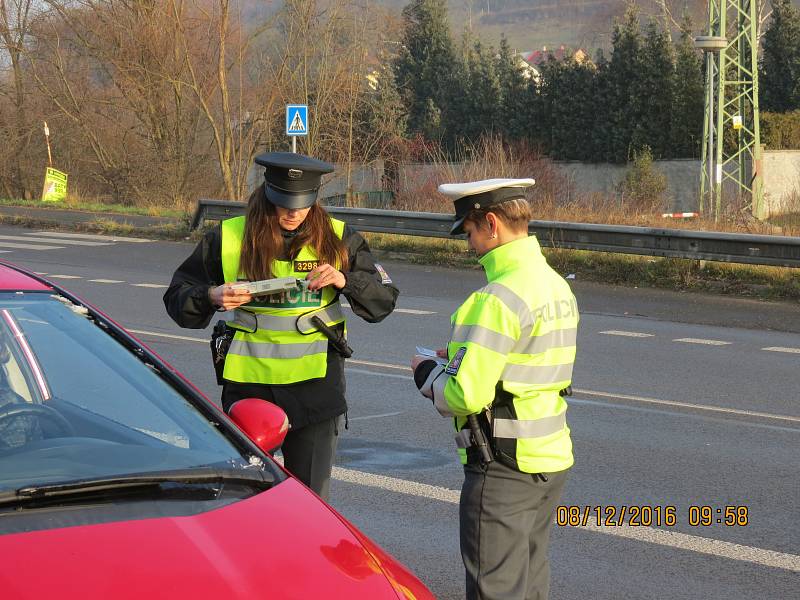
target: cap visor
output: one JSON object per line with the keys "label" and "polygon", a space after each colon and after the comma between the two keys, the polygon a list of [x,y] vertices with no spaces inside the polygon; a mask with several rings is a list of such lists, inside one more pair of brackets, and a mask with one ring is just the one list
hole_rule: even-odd
{"label": "cap visor", "polygon": [[317,191],[289,193],[278,190],[265,184],[265,194],[268,200],[274,205],[289,209],[302,209],[310,207],[317,201]]}
{"label": "cap visor", "polygon": [[463,226],[466,216],[465,217],[461,217],[455,220],[450,230],[450,235],[453,236],[464,234]]}

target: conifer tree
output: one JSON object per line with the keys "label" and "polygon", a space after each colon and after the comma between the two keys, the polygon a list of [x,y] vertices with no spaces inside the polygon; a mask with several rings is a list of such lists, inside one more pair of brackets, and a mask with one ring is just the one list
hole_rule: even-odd
{"label": "conifer tree", "polygon": [[463,88],[460,94],[462,110],[458,122],[460,126],[460,138],[467,142],[474,143],[483,135],[495,133],[500,102],[500,91],[492,49],[484,46],[478,41],[470,38],[465,39],[466,50],[464,59],[463,78]]}
{"label": "conifer tree", "polygon": [[447,110],[447,96],[451,85],[455,55],[447,21],[447,10],[445,0],[413,0],[403,9],[404,29],[400,54],[394,65],[396,83],[408,113],[408,129],[410,133],[420,133],[429,139],[439,139],[442,135],[443,111]]}
{"label": "conifer tree", "polygon": [[760,92],[761,108],[766,111],[785,112],[800,108],[800,11],[793,7],[790,0],[772,0],[772,19],[763,36],[762,55],[760,66]]}
{"label": "conifer tree", "polygon": [[697,158],[700,154],[704,109],[704,90],[702,62],[699,53],[694,47],[691,31],[692,23],[687,14],[682,22],[680,39],[676,44],[675,52],[676,56],[674,97],[671,114],[671,131],[670,156],[677,158]]}
{"label": "conifer tree", "polygon": [[673,51],[669,35],[656,20],[652,19],[647,24],[644,45],[644,59],[641,64],[642,71],[640,75],[641,88],[640,89],[643,113],[641,126],[644,143],[650,147],[654,159],[666,158],[671,155],[671,117],[675,83]]}
{"label": "conifer tree", "polygon": [[587,138],[587,145],[589,149],[589,160],[596,162],[613,162],[612,148],[608,141],[610,139],[613,126],[609,118],[610,110],[613,101],[610,90],[609,63],[603,52],[599,49],[595,62],[595,70],[592,88],[590,105],[584,108],[584,112],[589,112],[592,118],[591,123],[591,133]]}
{"label": "conifer tree", "polygon": [[500,97],[498,131],[508,141],[513,141],[535,137],[537,127],[534,121],[531,103],[533,96],[531,88],[535,83],[525,76],[520,63],[523,59],[514,53],[504,35],[501,39],[497,60],[497,73]]}
{"label": "conifer tree", "polygon": [[596,115],[593,111],[596,69],[592,63],[579,64],[572,56],[562,61],[556,61],[551,57],[543,67],[542,80],[543,78],[542,95],[546,111],[544,116],[549,126],[549,135],[546,146],[554,159],[589,160],[593,159],[591,139],[594,132]]}
{"label": "conifer tree", "polygon": [[644,125],[644,103],[642,79],[643,67],[642,37],[639,30],[638,13],[635,6],[631,5],[627,10],[621,23],[615,23],[612,39],[612,54],[607,73],[608,97],[609,102],[608,115],[610,129],[608,140],[609,147],[608,156],[613,162],[626,162],[632,155],[632,151],[642,147],[646,143]]}

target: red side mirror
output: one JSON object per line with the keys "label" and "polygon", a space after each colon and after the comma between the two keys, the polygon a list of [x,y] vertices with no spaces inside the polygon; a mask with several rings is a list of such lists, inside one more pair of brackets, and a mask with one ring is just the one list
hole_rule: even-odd
{"label": "red side mirror", "polygon": [[229,416],[240,429],[264,452],[270,453],[282,445],[289,428],[288,419],[284,411],[276,405],[264,400],[255,398],[247,398],[234,403],[229,412]]}

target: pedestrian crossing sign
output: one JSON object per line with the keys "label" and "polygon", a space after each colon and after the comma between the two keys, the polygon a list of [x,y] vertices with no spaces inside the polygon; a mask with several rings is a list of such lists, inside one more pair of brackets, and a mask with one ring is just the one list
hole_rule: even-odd
{"label": "pedestrian crossing sign", "polygon": [[308,135],[308,105],[287,105],[286,110],[286,136],[303,136]]}

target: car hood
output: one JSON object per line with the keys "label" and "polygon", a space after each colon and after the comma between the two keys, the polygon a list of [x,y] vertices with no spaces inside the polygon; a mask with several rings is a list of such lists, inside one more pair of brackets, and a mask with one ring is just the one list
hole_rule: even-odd
{"label": "car hood", "polygon": [[398,597],[385,575],[400,566],[383,553],[365,549],[355,532],[332,510],[295,480],[289,479],[269,490],[214,510],[190,516],[156,518],[69,527],[0,536],[0,586],[4,598],[37,599],[50,597],[92,599],[159,598],[249,598],[349,598],[394,599]]}

